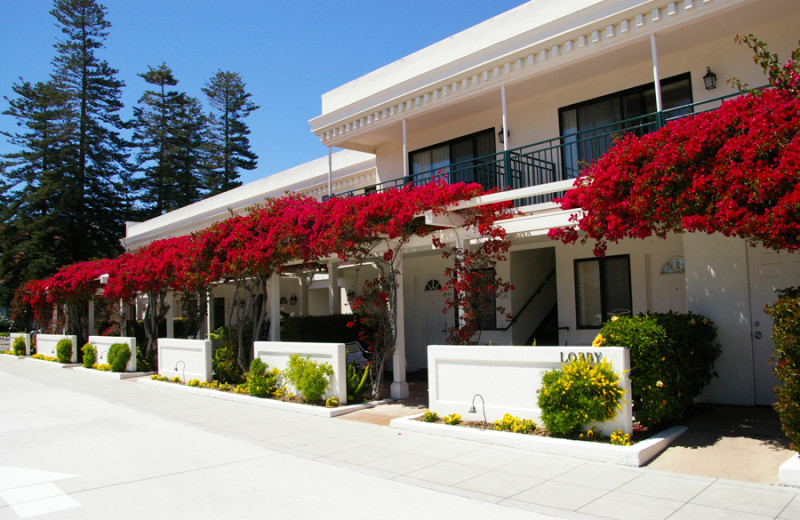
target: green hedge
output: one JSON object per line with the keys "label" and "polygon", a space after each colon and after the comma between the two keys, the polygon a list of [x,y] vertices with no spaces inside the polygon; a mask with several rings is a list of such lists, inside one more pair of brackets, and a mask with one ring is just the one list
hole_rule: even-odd
{"label": "green hedge", "polygon": [[669,312],[634,316],[624,316],[606,323],[601,330],[602,345],[627,347],[630,353],[633,412],[636,420],[648,427],[673,424],[683,419],[693,407],[693,401],[716,374],[712,368],[721,348],[716,342],[716,331],[711,321],[700,315]]}
{"label": "green hedge", "polygon": [[792,450],[800,451],[800,288],[792,287],[779,292],[779,298],[775,304],[764,309],[774,319],[772,340],[774,344],[773,358],[775,363],[774,372],[780,382],[775,389],[777,400],[774,406],[782,423],[782,427],[790,441]]}
{"label": "green hedge", "polygon": [[359,340],[359,328],[348,326],[354,315],[332,315],[328,316],[302,316],[285,318],[281,324],[281,341],[314,342],[328,342],[345,343]]}

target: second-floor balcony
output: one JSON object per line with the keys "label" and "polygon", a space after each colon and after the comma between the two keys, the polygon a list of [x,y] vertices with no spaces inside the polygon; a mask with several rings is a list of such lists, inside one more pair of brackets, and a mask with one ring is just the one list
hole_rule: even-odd
{"label": "second-floor balcony", "polygon": [[[511,190],[541,185],[576,178],[582,169],[605,153],[619,137],[632,132],[640,136],[658,129],[670,121],[698,113],[718,109],[723,100],[740,95],[737,93],[676,107],[666,110],[562,135],[527,145],[452,163],[354,190],[340,192],[333,195],[344,197],[361,195],[409,185],[423,185],[434,181],[479,183],[486,189]],[[520,199],[515,202],[517,206],[551,202],[553,195]]]}

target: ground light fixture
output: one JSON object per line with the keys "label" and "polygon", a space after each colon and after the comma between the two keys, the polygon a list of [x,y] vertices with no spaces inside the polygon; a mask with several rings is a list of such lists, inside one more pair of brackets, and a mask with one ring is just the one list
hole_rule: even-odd
{"label": "ground light fixture", "polygon": [[472,403],[468,411],[468,413],[476,413],[475,400],[476,397],[480,397],[480,398],[482,402],[483,412],[484,424],[488,426],[488,422],[486,418],[485,409],[485,402],[484,397],[480,394],[475,394],[472,399]]}
{"label": "ground light fixture", "polygon": [[707,71],[703,78],[706,90],[712,90],[716,88],[716,84],[717,78],[716,74],[711,71],[710,67],[707,67]]}
{"label": "ground light fixture", "polygon": [[178,371],[178,366],[179,364],[183,364],[182,375],[183,373],[183,382],[186,383],[185,374],[185,362],[181,360],[179,360],[178,362],[177,360],[174,370],[177,371]]}

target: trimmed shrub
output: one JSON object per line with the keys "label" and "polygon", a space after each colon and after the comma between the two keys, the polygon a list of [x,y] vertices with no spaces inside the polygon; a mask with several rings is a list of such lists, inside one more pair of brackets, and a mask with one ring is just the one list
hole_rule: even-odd
{"label": "trimmed shrub", "polygon": [[87,368],[91,368],[95,365],[97,356],[97,351],[95,347],[90,343],[86,343],[82,348],[83,358],[83,367]]}
{"label": "trimmed shrub", "polygon": [[713,365],[720,352],[720,348],[716,341],[716,332],[713,324],[706,318],[700,315],[669,312],[634,316],[622,316],[606,323],[601,330],[600,346],[625,346],[630,352],[633,410],[636,420],[646,427],[670,425],[681,420],[692,410],[693,400],[716,374],[713,370]]}
{"label": "trimmed shrub", "polygon": [[361,331],[362,325],[352,325],[354,315],[332,315],[328,316],[299,316],[283,318],[281,325],[281,341],[307,342],[329,342],[344,343],[358,341]]}
{"label": "trimmed shrub", "polygon": [[243,378],[243,373],[237,359],[237,355],[238,347],[227,337],[221,346],[215,348],[213,355],[212,366],[217,380],[221,383],[238,384],[242,382]]}
{"label": "trimmed shrub", "polygon": [[778,292],[779,298],[772,306],[768,306],[765,310],[773,319],[772,338],[774,345],[773,356],[774,372],[779,380],[779,384],[775,389],[777,400],[774,407],[780,419],[783,430],[789,439],[791,448],[796,451],[800,451],[800,288],[792,287]]}
{"label": "trimmed shrub", "polygon": [[70,363],[72,358],[72,349],[73,347],[71,339],[64,338],[57,343],[56,349],[57,359],[59,363]]}
{"label": "trimmed shrub", "polygon": [[310,402],[315,402],[320,400],[326,391],[334,371],[329,363],[325,363],[319,364],[308,357],[302,358],[297,353],[291,356],[284,374],[288,380],[302,395],[305,401]]}
{"label": "trimmed shrub", "polygon": [[604,361],[593,365],[588,359],[576,359],[562,365],[561,369],[556,369],[545,373],[542,379],[542,387],[539,391],[538,404],[541,410],[541,419],[548,431],[559,436],[584,431],[589,424],[602,422],[612,419],[616,414],[625,391],[619,387],[619,375],[613,371],[610,362]]}
{"label": "trimmed shrub", "polygon": [[108,353],[108,363],[111,367],[111,372],[124,372],[126,366],[132,355],[129,346],[124,343],[115,343],[110,346]]}
{"label": "trimmed shrub", "polygon": [[280,369],[274,368],[270,371],[268,365],[258,358],[255,358],[251,363],[249,370],[246,374],[246,381],[247,393],[252,396],[262,398],[272,396],[275,392],[278,386],[278,378],[280,374]]}
{"label": "trimmed shrub", "polygon": [[24,356],[26,351],[25,338],[20,336],[15,338],[11,349],[15,355],[20,356]]}

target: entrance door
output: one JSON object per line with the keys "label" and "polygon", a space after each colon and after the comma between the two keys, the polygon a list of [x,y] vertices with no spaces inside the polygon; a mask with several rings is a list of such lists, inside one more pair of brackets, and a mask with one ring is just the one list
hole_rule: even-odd
{"label": "entrance door", "polygon": [[427,359],[427,345],[439,345],[446,344],[448,332],[448,323],[447,314],[443,311],[446,305],[444,292],[441,290],[442,286],[441,281],[436,278],[424,279],[424,286],[421,295],[421,305],[419,309],[419,317],[418,321],[421,325],[421,329],[422,343],[425,349],[425,359]]}
{"label": "entrance door", "polygon": [[750,292],[752,320],[751,324],[753,352],[755,396],[756,405],[768,405],[774,403],[775,399],[773,388],[779,382],[772,372],[773,367],[770,362],[773,346],[771,338],[773,321],[764,311],[765,306],[774,303],[777,298],[776,290],[800,284],[800,254],[795,253],[777,252],[758,247],[754,249],[748,247],[748,258],[751,292]]}

